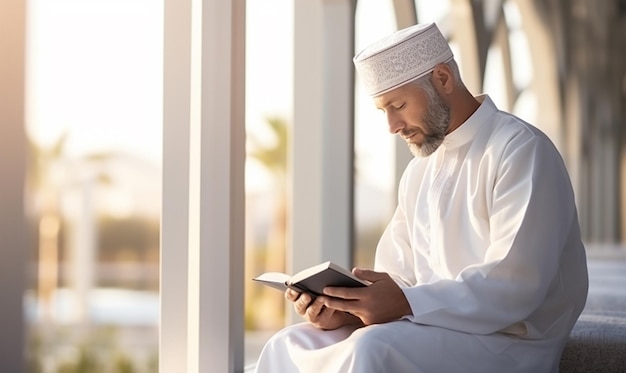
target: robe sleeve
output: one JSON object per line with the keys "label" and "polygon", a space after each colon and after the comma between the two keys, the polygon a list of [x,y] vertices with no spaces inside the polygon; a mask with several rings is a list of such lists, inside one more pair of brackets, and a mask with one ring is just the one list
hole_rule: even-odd
{"label": "robe sleeve", "polygon": [[[406,318],[416,323],[432,325],[474,334],[488,334],[509,328],[521,322],[541,306],[550,288],[558,277],[560,256],[571,234],[579,231],[575,228],[576,213],[572,188],[562,159],[550,141],[539,133],[529,137],[514,138],[505,146],[497,166],[493,187],[486,192],[491,193],[489,207],[490,243],[482,262],[465,268],[454,278],[402,288],[414,314]],[[458,230],[452,227],[445,227],[452,235]]]}

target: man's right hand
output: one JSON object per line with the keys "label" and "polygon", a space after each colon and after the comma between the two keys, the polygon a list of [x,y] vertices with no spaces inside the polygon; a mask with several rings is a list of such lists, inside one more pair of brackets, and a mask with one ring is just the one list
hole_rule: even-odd
{"label": "man's right hand", "polygon": [[293,303],[295,311],[301,316],[319,329],[330,330],[338,328],[344,325],[355,324],[362,324],[361,320],[355,316],[345,312],[336,310],[329,308],[324,305],[324,296],[319,296],[314,300],[310,294],[304,293],[300,293],[291,289],[287,289],[285,293],[285,298]]}

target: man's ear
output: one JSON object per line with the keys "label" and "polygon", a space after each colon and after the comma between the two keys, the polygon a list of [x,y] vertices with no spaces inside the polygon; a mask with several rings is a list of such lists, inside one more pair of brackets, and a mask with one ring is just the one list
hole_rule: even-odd
{"label": "man's ear", "polygon": [[444,63],[439,63],[434,69],[432,75],[432,82],[435,87],[439,92],[441,94],[450,94],[452,91],[455,84],[455,79],[453,74],[449,66]]}

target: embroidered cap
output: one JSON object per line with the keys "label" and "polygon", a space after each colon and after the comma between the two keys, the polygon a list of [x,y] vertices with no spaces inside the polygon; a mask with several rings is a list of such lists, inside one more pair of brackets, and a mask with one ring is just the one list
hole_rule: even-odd
{"label": "embroidered cap", "polygon": [[453,59],[453,54],[446,39],[434,23],[411,26],[396,32],[370,45],[355,56],[353,60],[357,71],[369,95],[373,97],[378,96],[419,78],[432,71],[437,64],[448,62]]}

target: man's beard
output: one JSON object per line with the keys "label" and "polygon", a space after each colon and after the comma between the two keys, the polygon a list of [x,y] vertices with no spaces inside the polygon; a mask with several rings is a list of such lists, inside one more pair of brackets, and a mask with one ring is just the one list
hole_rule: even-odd
{"label": "man's beard", "polygon": [[[409,149],[414,156],[425,157],[430,155],[442,144],[448,129],[450,118],[450,110],[449,108],[432,86],[425,89],[428,96],[427,110],[423,120],[427,132],[423,133],[423,141],[421,145],[408,142]],[[431,88],[430,93],[429,88]]]}

